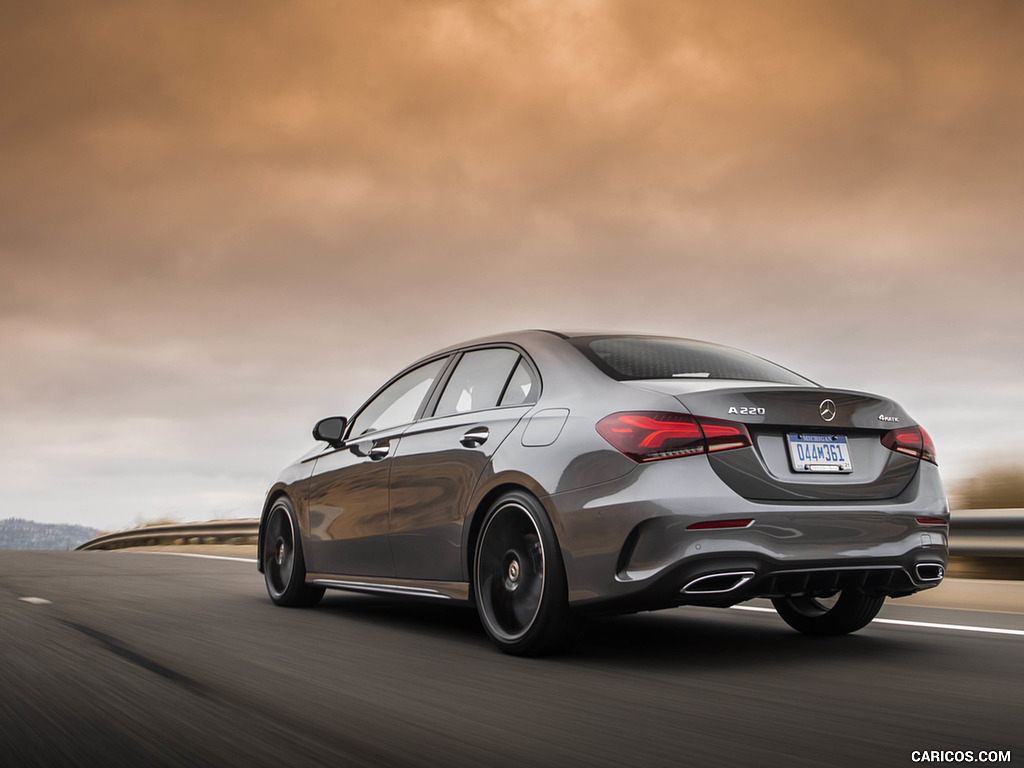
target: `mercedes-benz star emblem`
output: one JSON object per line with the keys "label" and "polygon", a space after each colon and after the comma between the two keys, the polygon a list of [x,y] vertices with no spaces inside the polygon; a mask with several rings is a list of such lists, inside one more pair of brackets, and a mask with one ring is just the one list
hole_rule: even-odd
{"label": "mercedes-benz star emblem", "polygon": [[819,407],[819,412],[822,418],[827,422],[831,421],[836,417],[837,408],[834,402],[830,399],[823,400]]}

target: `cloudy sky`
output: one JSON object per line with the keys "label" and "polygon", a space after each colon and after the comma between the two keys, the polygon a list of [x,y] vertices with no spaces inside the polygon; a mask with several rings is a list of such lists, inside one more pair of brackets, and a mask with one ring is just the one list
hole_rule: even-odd
{"label": "cloudy sky", "polygon": [[319,416],[350,412],[388,375],[435,347],[491,332],[526,327],[631,329],[710,339],[764,354],[825,384],[877,391],[895,397],[932,432],[949,485],[990,464],[1020,461],[1024,452],[1024,7],[1015,2],[649,2],[645,0],[278,2],[131,0],[70,3],[4,3],[0,19],[0,466],[7,516],[117,528],[143,520],[256,516],[264,489],[280,468],[312,445],[308,429]]}

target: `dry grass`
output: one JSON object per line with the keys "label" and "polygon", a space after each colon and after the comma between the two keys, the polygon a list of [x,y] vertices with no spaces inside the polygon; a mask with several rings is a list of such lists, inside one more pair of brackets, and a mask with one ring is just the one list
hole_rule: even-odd
{"label": "dry grass", "polygon": [[179,524],[181,521],[172,516],[160,516],[162,517],[146,518],[137,518],[133,528],[143,528],[160,525]]}
{"label": "dry grass", "polygon": [[949,494],[954,507],[961,509],[999,509],[1008,508],[1017,509],[1024,508],[1024,468],[1017,466],[999,466],[985,470],[976,476],[962,481],[951,488]]}

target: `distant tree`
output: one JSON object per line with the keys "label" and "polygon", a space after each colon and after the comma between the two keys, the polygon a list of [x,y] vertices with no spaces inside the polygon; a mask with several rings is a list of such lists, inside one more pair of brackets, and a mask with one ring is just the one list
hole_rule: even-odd
{"label": "distant tree", "polygon": [[954,506],[964,509],[979,509],[1024,508],[1024,467],[1016,466],[1001,466],[987,469],[974,477],[966,479],[953,486],[950,493]]}

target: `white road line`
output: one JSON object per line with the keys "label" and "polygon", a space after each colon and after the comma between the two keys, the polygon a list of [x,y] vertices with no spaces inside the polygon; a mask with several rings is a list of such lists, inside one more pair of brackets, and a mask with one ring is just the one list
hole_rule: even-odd
{"label": "white road line", "polygon": [[981,627],[966,625],[956,625],[939,623],[907,621],[903,620],[887,619],[883,619],[875,618],[872,623],[877,623],[952,630],[996,634],[1024,636],[1024,630],[1019,630],[1000,628]]}
{"label": "white road line", "polygon": [[17,598],[21,601],[34,605],[45,605],[52,604],[51,601],[42,598],[30,596]]}
{"label": "white road line", "polygon": [[[984,627],[938,623],[876,618],[871,623],[888,624],[924,628],[945,629],[949,630],[1020,636],[1024,636],[1024,630]],[[738,610],[771,613],[775,613],[775,609],[753,606],[744,606],[736,605],[731,608]]]}
{"label": "white road line", "polygon": [[243,562],[255,564],[257,559],[223,556],[194,553],[174,552],[158,551],[156,552],[140,552],[143,554],[168,555],[191,557],[205,559],[225,560]]}

